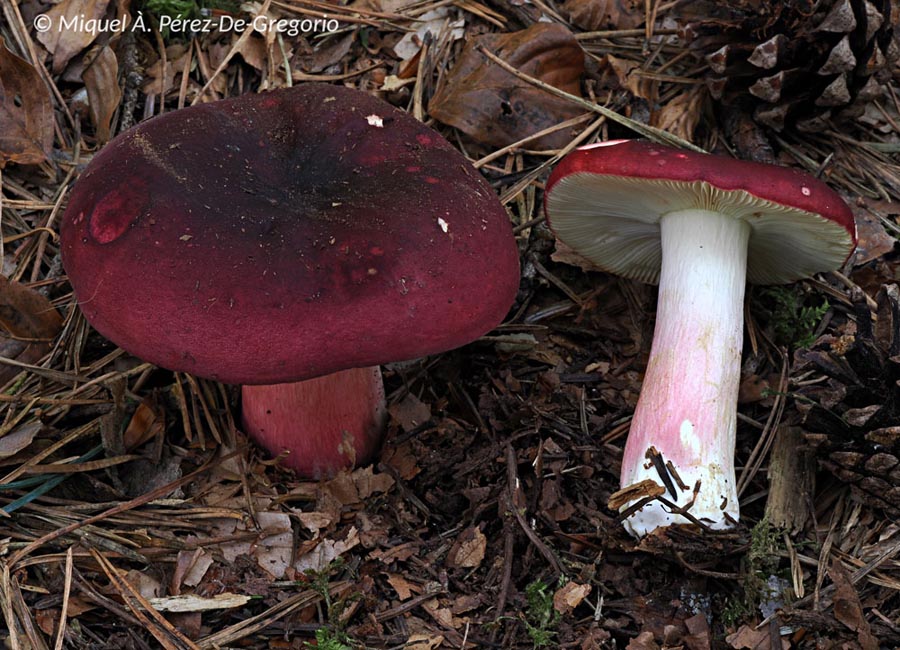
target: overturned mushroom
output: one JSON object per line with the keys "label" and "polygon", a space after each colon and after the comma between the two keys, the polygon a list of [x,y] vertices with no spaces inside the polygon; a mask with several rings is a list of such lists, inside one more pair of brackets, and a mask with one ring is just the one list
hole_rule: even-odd
{"label": "overturned mushroom", "polygon": [[[796,170],[683,151],[641,141],[611,141],[578,149],[558,164],[547,185],[545,210],[552,229],[560,240],[603,269],[625,277],[659,285],[655,332],[649,361],[625,450],[621,478],[623,488],[648,480],[666,487],[665,499],[683,508],[690,504],[689,515],[713,528],[728,528],[739,516],[734,467],[737,393],[739,389],[745,283],[784,284],[839,267],[854,249],[856,237],[853,215],[839,195],[822,182]],[[659,527],[690,521],[655,499],[625,520],[627,529],[639,538]],[[630,500],[620,507],[625,511],[636,502]]]}

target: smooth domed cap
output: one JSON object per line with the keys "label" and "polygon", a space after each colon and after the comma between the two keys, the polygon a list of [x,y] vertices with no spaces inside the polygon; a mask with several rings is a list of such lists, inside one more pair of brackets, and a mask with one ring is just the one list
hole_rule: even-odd
{"label": "smooth domed cap", "polygon": [[134,355],[163,367],[235,383],[274,383],[296,381],[345,369],[419,357],[459,347],[498,325],[511,305],[518,287],[518,256],[509,220],[495,193],[466,159],[438,134],[410,116],[365,93],[332,85],[312,84],[193,107],[155,118],[115,138],[94,158],[71,193],[62,228],[63,261],[83,313],[99,332]]}
{"label": "smooth domed cap", "polygon": [[787,283],[840,267],[856,246],[856,230],[852,212],[840,196],[825,183],[794,169],[675,149],[645,141],[618,140],[587,146],[573,151],[556,166],[548,181],[545,196],[545,211],[551,228],[561,241],[604,270],[643,282],[658,283],[661,260],[659,220],[669,212],[701,208],[746,221],[751,226],[747,273],[749,282],[764,284]]}

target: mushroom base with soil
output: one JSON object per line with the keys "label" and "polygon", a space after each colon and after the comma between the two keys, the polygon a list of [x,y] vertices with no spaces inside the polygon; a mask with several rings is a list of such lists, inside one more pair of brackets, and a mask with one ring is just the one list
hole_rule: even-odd
{"label": "mushroom base with soil", "polygon": [[[691,504],[688,513],[713,528],[727,528],[738,519],[739,511],[735,484],[733,452],[735,446],[737,393],[739,389],[743,326],[743,306],[749,226],[745,221],[713,211],[691,209],[668,213],[660,219],[662,259],[656,322],[650,358],[624,452],[621,480],[625,487],[649,478],[667,488],[665,498],[683,508]],[[687,517],[673,513],[659,501],[652,501],[624,522],[631,533],[640,537],[658,527],[691,522]],[[653,446],[668,469],[652,462],[647,453]]]}
{"label": "mushroom base with soil", "polygon": [[387,416],[384,391],[380,369],[376,366],[346,370],[299,382],[269,385],[243,385],[242,390],[242,419],[245,432],[274,456],[289,452],[283,461],[284,465],[309,478],[329,478],[341,470],[369,462],[378,450],[385,430]]}

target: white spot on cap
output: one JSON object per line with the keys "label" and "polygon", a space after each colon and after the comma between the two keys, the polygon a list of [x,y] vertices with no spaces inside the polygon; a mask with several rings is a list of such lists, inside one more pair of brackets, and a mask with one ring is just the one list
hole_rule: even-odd
{"label": "white spot on cap", "polygon": [[438,224],[444,233],[447,233],[449,228],[449,224],[443,219],[442,218],[438,218],[437,220]]}
{"label": "white spot on cap", "polygon": [[375,114],[371,114],[366,117],[366,119],[369,125],[379,128],[383,128],[384,124],[383,123],[383,119],[379,116]]}
{"label": "white spot on cap", "polygon": [[811,196],[811,191],[809,187],[804,186],[802,187],[801,188],[801,193],[805,196]]}
{"label": "white spot on cap", "polygon": [[681,424],[679,433],[681,442],[683,447],[692,450],[692,453],[699,454],[700,450],[699,440],[694,431],[694,426],[690,420],[685,419]]}

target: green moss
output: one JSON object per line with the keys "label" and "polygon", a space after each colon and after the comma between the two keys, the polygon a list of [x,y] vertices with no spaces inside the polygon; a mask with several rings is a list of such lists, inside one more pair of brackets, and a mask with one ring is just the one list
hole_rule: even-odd
{"label": "green moss", "polygon": [[555,628],[559,620],[560,615],[553,606],[553,593],[550,586],[540,580],[536,580],[528,585],[525,592],[526,600],[525,618],[524,622],[534,648],[540,648],[552,645],[556,634]]}
{"label": "green moss", "polygon": [[815,341],[815,332],[829,307],[827,300],[818,305],[808,305],[808,298],[798,285],[763,287],[758,293],[760,307],[766,314],[776,343],[793,348],[807,347]]}

